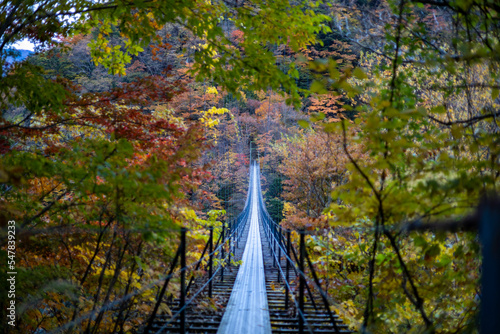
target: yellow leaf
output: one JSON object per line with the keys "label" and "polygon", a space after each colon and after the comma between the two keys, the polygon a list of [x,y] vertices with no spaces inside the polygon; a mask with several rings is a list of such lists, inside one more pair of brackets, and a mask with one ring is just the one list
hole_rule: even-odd
{"label": "yellow leaf", "polygon": [[160,314],[164,314],[166,313],[170,316],[172,316],[172,312],[171,310],[166,303],[161,303],[159,307],[159,312]]}
{"label": "yellow leaf", "polygon": [[492,100],[494,100],[498,97],[500,92],[499,89],[495,88],[493,88],[491,94]]}
{"label": "yellow leaf", "polygon": [[361,68],[357,67],[358,68],[355,68],[353,72],[353,76],[360,80],[368,78],[368,77]]}

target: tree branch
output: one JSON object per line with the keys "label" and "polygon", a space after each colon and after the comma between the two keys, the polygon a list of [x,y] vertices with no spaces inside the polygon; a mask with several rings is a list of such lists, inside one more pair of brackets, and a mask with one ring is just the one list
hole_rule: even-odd
{"label": "tree branch", "polygon": [[500,111],[498,112],[492,113],[485,115],[476,116],[465,120],[449,121],[442,121],[428,114],[428,118],[435,122],[436,122],[442,125],[449,126],[457,124],[462,124],[471,125],[485,119],[492,118],[494,118],[500,116]]}

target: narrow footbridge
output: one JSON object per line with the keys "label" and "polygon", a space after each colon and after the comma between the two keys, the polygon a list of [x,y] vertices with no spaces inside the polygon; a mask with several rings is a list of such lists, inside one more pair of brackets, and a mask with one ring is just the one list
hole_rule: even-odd
{"label": "narrow footbridge", "polygon": [[[260,166],[255,162],[250,165],[249,189],[244,210],[235,220],[223,225],[219,232],[209,228],[209,239],[199,260],[194,263],[186,264],[186,230],[181,230],[181,243],[163,284],[158,287],[156,304],[144,327],[143,333],[207,333],[230,334],[311,333],[352,333],[332,309],[329,297],[322,288],[305,248],[305,233],[299,231],[300,240],[297,251],[291,241],[291,231],[285,231],[271,219],[265,207],[260,186]],[[165,296],[170,280],[179,282],[179,297]]]}

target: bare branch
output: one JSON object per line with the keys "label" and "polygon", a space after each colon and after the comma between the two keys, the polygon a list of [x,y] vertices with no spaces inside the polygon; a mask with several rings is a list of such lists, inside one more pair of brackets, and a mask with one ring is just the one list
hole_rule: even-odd
{"label": "bare branch", "polygon": [[469,126],[482,120],[490,118],[495,118],[499,116],[500,116],[500,112],[495,112],[497,113],[492,113],[484,115],[476,116],[465,120],[449,121],[442,121],[428,114],[428,118],[435,122],[436,122],[442,125],[449,126],[457,124],[464,124]]}

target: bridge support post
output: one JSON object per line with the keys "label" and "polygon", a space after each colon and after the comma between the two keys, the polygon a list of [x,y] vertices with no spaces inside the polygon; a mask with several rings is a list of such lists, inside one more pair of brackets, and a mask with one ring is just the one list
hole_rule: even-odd
{"label": "bridge support post", "polygon": [[234,255],[235,250],[235,246],[234,248],[235,242],[235,223],[232,219],[230,222],[230,236],[231,240],[230,247],[231,253],[233,253]]}
{"label": "bridge support post", "polygon": [[240,229],[240,224],[237,218],[235,220],[235,251],[236,253],[236,249],[239,248]]}
{"label": "bridge support post", "polygon": [[288,310],[289,296],[290,291],[289,290],[288,285],[290,281],[289,278],[289,271],[290,263],[288,258],[290,257],[291,240],[290,231],[286,231],[287,236],[286,263],[286,276],[285,295],[285,309]]}
{"label": "bridge support post", "polygon": [[181,232],[181,250],[180,254],[181,260],[181,276],[180,281],[181,279],[180,296],[180,307],[181,311],[180,316],[180,333],[185,334],[185,308],[184,310],[186,296],[185,295],[186,290],[185,285],[185,279],[186,271],[185,273],[186,265],[186,233],[187,229],[182,227]]}
{"label": "bridge support post", "polygon": [[[279,226],[278,241],[278,264],[281,269],[281,249],[280,242],[282,234],[282,230],[281,226]],[[278,278],[277,276],[278,283],[281,283],[281,272],[282,271],[278,270]]]}
{"label": "bridge support post", "polygon": [[209,290],[208,292],[209,298],[212,298],[213,282],[212,278],[213,272],[213,227],[209,227],[209,281]]}
{"label": "bridge support post", "polygon": [[[276,268],[276,259],[275,254],[276,254],[274,250],[273,253],[273,267]],[[274,249],[275,242],[273,239],[273,251]]]}
{"label": "bridge support post", "polygon": [[265,223],[266,221],[267,230],[266,228],[267,234],[267,235],[269,242],[269,247],[271,248],[272,246],[271,241],[272,243],[271,232],[271,228],[270,223],[266,220],[264,218]]}
{"label": "bridge support post", "polygon": [[304,309],[304,302],[305,278],[305,269],[304,265],[305,251],[305,233],[302,229],[299,233],[300,233],[300,246],[299,269],[299,273],[300,277],[299,282],[299,312],[300,310],[299,319],[299,333],[303,334],[304,330],[304,316],[305,318]]}
{"label": "bridge support post", "polygon": [[223,221],[222,226],[222,231],[221,246],[222,244],[221,253],[221,282],[223,282],[224,278],[224,267],[225,249],[225,224]]}
{"label": "bridge support post", "polygon": [[232,226],[231,221],[229,221],[228,226],[229,230],[228,231],[228,264],[232,263],[231,262],[232,243]]}

